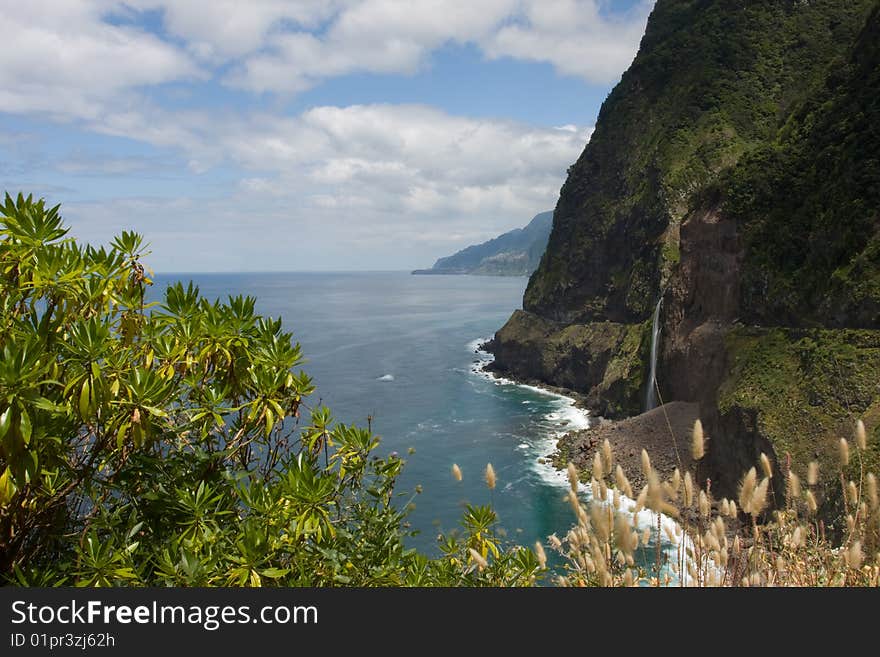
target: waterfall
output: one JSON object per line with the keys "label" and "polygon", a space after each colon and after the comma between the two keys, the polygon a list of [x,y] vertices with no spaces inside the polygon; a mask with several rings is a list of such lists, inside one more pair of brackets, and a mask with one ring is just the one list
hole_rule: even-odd
{"label": "waterfall", "polygon": [[657,304],[653,315],[651,341],[649,375],[646,393],[645,407],[645,411],[653,410],[657,405],[656,384],[656,367],[658,354],[660,326],[659,318],[662,302],[662,295]]}

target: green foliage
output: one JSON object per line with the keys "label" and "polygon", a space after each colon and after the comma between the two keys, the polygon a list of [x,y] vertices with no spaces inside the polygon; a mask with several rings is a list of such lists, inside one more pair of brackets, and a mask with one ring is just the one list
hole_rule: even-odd
{"label": "green foliage", "polygon": [[880,323],[880,242],[877,231],[880,220],[880,133],[876,130],[880,120],[880,6],[876,8],[847,60],[840,62],[822,87],[792,113],[777,139],[749,156],[722,182],[723,212],[739,221],[747,258],[743,266],[742,303],[745,319],[759,324],[854,326],[873,327]]}
{"label": "green foliage", "polygon": [[[863,418],[870,431],[880,424],[880,404],[876,399],[876,374],[880,369],[880,336],[876,331],[811,329],[807,330],[745,328],[741,327],[728,334],[726,341],[731,363],[731,373],[719,392],[719,411],[725,415],[738,408],[756,416],[760,434],[766,438],[777,462],[789,460],[792,468],[804,472],[811,461],[817,460],[828,479],[822,482],[820,499],[825,501],[823,515],[830,522],[841,523],[840,509],[829,508],[838,501],[840,487],[838,479],[838,442],[841,437],[851,438],[854,418]],[[873,440],[859,458],[866,470],[880,470],[880,444]],[[849,474],[858,479],[857,471]]]}
{"label": "green foliage", "polygon": [[[529,550],[503,547],[496,533],[494,512],[483,507],[468,509],[460,536],[442,538],[443,556],[432,560],[406,547],[406,509],[394,487],[404,460],[375,455],[380,440],[368,430],[335,423],[327,408],[307,406],[314,387],[307,374],[295,370],[302,360],[301,350],[279,320],[258,316],[251,296],[208,301],[193,284],[169,286],[160,304],[145,304],[146,288],[152,283],[141,261],[147,249],[140,235],[124,232],[106,248],[82,246],[67,238],[58,209],[31,198],[6,196],[0,223],[0,575],[17,584],[94,586],[429,585],[530,585],[543,570]],[[471,547],[489,561],[486,566],[473,562]]]}
{"label": "green foliage", "polygon": [[[836,0],[737,2],[729,0],[657,0],[635,61],[603,104],[590,143],[570,170],[555,211],[554,226],[546,253],[525,294],[524,308],[541,316],[567,322],[610,321],[635,324],[648,318],[660,292],[664,269],[675,256],[668,238],[701,192],[746,155],[772,141],[794,108],[814,93],[847,54],[875,0],[840,2]],[[868,114],[852,114],[840,119],[874,125]],[[845,133],[827,137],[832,143]]]}

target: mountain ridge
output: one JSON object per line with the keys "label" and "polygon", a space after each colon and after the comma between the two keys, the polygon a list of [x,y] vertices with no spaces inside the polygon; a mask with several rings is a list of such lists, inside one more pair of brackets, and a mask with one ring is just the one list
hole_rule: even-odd
{"label": "mountain ridge", "polygon": [[479,244],[469,246],[449,256],[439,258],[431,269],[419,269],[412,271],[413,274],[428,275],[449,275],[462,274],[516,276],[526,276],[531,274],[538,265],[545,249],[552,225],[553,211],[538,213],[524,228],[517,228]]}

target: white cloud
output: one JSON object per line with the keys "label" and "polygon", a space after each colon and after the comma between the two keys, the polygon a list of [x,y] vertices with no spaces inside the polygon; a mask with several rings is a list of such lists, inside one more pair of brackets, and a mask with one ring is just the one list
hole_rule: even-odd
{"label": "white cloud", "polygon": [[508,56],[520,59],[549,62],[561,73],[579,77],[592,82],[605,83],[615,80],[629,65],[638,47],[653,0],[643,0],[632,9],[621,16],[607,17],[600,12],[600,3],[593,0],[525,0],[522,20],[503,26],[482,43],[485,52],[492,57]]}
{"label": "white cloud", "polygon": [[227,136],[218,144],[223,152],[247,168],[274,171],[281,184],[295,190],[292,179],[324,189],[344,189],[346,193],[375,198],[380,206],[384,198],[390,208],[401,201],[410,212],[435,216],[442,213],[471,213],[492,207],[524,216],[553,202],[568,165],[576,159],[589,135],[589,130],[542,128],[512,122],[483,120],[454,116],[433,108],[416,105],[373,105],[363,106],[314,108],[293,120],[255,120],[247,126],[218,131]]}
{"label": "white cloud", "polygon": [[[567,167],[575,160],[589,136],[589,129],[536,127],[514,122],[469,119],[421,105],[365,105],[346,107],[319,107],[292,118],[263,115],[218,118],[203,114],[174,114],[175,131],[149,130],[150,125],[168,124],[172,117],[128,114],[125,129],[167,145],[169,138],[186,145],[186,154],[201,161],[231,164],[248,171],[232,194],[221,201],[134,201],[104,204],[72,204],[74,218],[88,223],[81,236],[94,240],[133,226],[148,232],[159,253],[187,253],[192,267],[206,268],[217,252],[204,252],[204,264],[199,261],[205,239],[183,246],[197,228],[223,235],[242,252],[268,254],[260,261],[284,269],[286,259],[274,260],[276,250],[296,249],[301,268],[338,267],[326,250],[328,236],[332,236],[333,249],[352,254],[369,246],[362,265],[375,267],[377,259],[401,267],[418,266],[462,245],[462,241],[479,241],[527,221],[534,213],[552,208]],[[158,260],[157,267],[187,269],[177,262]],[[342,259],[352,267],[357,261]],[[224,259],[223,268],[234,264]]]}
{"label": "white cloud", "polygon": [[358,181],[373,184],[380,180],[413,184],[489,186],[513,179],[548,176],[558,183],[567,166],[576,158],[588,138],[589,130],[572,126],[545,128],[509,121],[472,118],[452,115],[431,106],[376,104],[344,107],[326,106],[313,108],[294,118],[267,114],[216,116],[202,112],[168,114],[156,109],[146,113],[135,111],[115,116],[103,126],[110,134],[135,138],[160,146],[177,146],[193,160],[213,164],[227,162],[255,171],[294,174],[320,184],[347,184]]}
{"label": "white cloud", "polygon": [[132,156],[115,156],[103,153],[90,153],[82,151],[74,151],[67,157],[53,163],[53,167],[64,174],[94,176],[123,176],[128,174],[149,172],[156,174],[165,164],[162,158],[156,157]]}
{"label": "white cloud", "polygon": [[601,11],[602,3],[596,0],[442,0],[362,0],[340,9],[326,31],[319,36],[306,31],[280,32],[269,37],[262,50],[247,57],[228,79],[229,84],[257,92],[299,92],[312,86],[320,79],[356,72],[411,73],[419,68],[431,51],[448,42],[477,44],[490,58],[510,57],[551,63],[560,73],[581,77],[592,82],[607,83],[615,80],[629,64],[637,49],[653,0],[644,0],[622,15],[610,17]]}
{"label": "white cloud", "polygon": [[4,40],[0,53],[0,111],[20,113],[43,112],[59,117],[95,119],[101,115],[107,103],[118,98],[121,93],[141,87],[200,76],[200,71],[180,49],[142,30],[110,24],[102,20],[105,3],[70,0],[29,0],[25,2],[3,0],[0,4],[0,22],[3,26]]}
{"label": "white cloud", "polygon": [[[426,61],[432,51],[449,42],[477,44],[488,57],[510,57],[551,63],[559,71],[595,82],[610,83],[622,72],[634,55],[653,0],[644,0],[622,15],[599,11],[606,3],[593,0],[341,0],[73,0],[0,0],[0,22],[4,27],[4,45],[0,52],[0,112],[46,112],[61,118],[101,120],[104,114],[130,110],[144,102],[134,91],[163,83],[213,77],[248,91],[287,93],[302,91],[327,78],[356,72],[413,73]],[[136,19],[144,11],[158,12],[165,33],[157,35],[138,27]]]}
{"label": "white cloud", "polygon": [[184,40],[192,52],[201,58],[221,60],[236,57],[259,50],[265,45],[265,39],[270,32],[286,27],[307,29],[316,27],[333,16],[347,3],[342,0],[170,0],[127,0],[126,5],[139,10],[162,10],[166,28],[171,34]]}
{"label": "white cloud", "polygon": [[[509,121],[456,116],[429,106],[384,104],[315,107],[295,116],[285,113],[284,100],[247,96],[251,93],[294,94],[332,77],[361,72],[411,73],[419,70],[435,50],[448,43],[471,44],[491,58],[509,57],[547,62],[563,73],[610,84],[634,56],[652,0],[644,0],[624,14],[610,14],[605,0],[238,0],[0,0],[5,39],[0,55],[0,112],[45,116],[96,132],[154,145],[157,160],[138,159],[127,152],[76,153],[52,158],[16,147],[25,156],[14,168],[0,158],[0,175],[38,182],[38,168],[65,175],[129,175],[186,161],[190,172],[176,172],[179,179],[224,165],[240,178],[207,201],[134,199],[64,205],[89,239],[104,238],[109,230],[139,227],[165,252],[201,258],[199,242],[215,247],[233,241],[246,254],[268,249],[267,262],[291,248],[304,256],[303,267],[320,267],[322,260],[369,245],[372,256],[405,266],[428,264],[439,254],[524,223],[535,213],[552,207],[568,166],[577,158],[590,134],[584,126],[537,127]],[[219,106],[214,93],[202,98],[200,85],[174,110],[163,108],[155,87],[192,80],[226,84],[246,91],[235,98],[261,110]],[[141,26],[146,11],[161,28],[154,33]],[[205,251],[205,263],[216,260],[216,251]],[[159,260],[163,268],[188,268]],[[238,267],[229,260],[221,268]]]}

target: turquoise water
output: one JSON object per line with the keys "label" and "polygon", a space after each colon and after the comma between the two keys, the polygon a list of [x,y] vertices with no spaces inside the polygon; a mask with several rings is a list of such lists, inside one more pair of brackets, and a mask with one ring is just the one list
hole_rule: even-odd
{"label": "turquoise water", "polygon": [[[475,371],[475,343],[492,335],[521,304],[526,278],[454,276],[413,276],[403,272],[351,273],[191,274],[158,276],[155,295],[170,281],[192,279],[209,299],[238,293],[256,296],[259,313],[281,317],[302,346],[307,361],[302,368],[313,377],[318,389],[310,403],[325,403],[338,421],[365,425],[371,415],[373,430],[382,437],[381,452],[397,451],[408,460],[398,489],[413,491],[418,484],[423,487],[409,520],[420,533],[411,542],[412,546],[437,554],[436,534],[457,528],[464,503],[493,504],[510,539],[528,546],[554,532],[563,535],[572,524],[572,512],[564,499],[567,484],[551,467],[536,461],[553,450],[553,437],[568,428],[586,425],[585,414],[572,408],[571,401],[527,387],[497,381]],[[496,490],[490,493],[482,479],[486,463],[491,462],[499,478]],[[462,482],[454,481],[450,469],[457,462],[465,475]]]}

